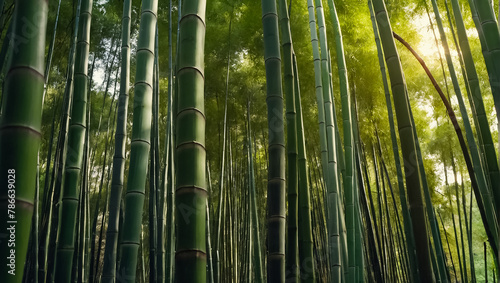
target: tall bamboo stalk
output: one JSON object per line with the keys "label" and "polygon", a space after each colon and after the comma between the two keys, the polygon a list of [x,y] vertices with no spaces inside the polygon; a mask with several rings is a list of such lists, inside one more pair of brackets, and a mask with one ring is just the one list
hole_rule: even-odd
{"label": "tall bamboo stalk", "polygon": [[[485,0],[470,0],[469,3],[473,16],[477,15],[479,20],[475,20],[475,24],[478,31],[479,36],[482,40],[481,45],[488,55],[484,57],[486,63],[487,69],[490,79],[490,83],[497,113],[500,113],[500,29],[496,20],[494,12],[490,3]],[[491,185],[497,185],[493,190],[493,194],[497,209],[500,207],[500,180],[496,179],[496,183]],[[500,175],[494,175],[494,177],[500,178]],[[500,119],[499,115],[496,119]]]}
{"label": "tall bamboo stalk", "polygon": [[173,239],[175,234],[172,228],[174,224],[174,184],[173,186],[174,176],[173,164],[174,158],[173,154],[174,150],[173,133],[173,95],[174,97],[173,88],[174,83],[173,74],[172,37],[172,0],[169,0],[169,13],[168,19],[169,23],[168,48],[168,87],[167,92],[168,98],[166,139],[165,162],[165,169],[163,175],[164,189],[167,195],[166,198],[166,244],[165,267],[165,275],[166,283],[170,283],[173,282],[173,249],[174,243]]}
{"label": "tall bamboo stalk", "polygon": [[222,215],[221,205],[223,204],[224,188],[225,159],[226,153],[226,146],[227,124],[227,113],[229,90],[230,66],[230,57],[231,35],[232,19],[234,11],[232,11],[230,18],[228,36],[228,46],[226,74],[226,84],[224,106],[223,136],[222,147],[220,179],[219,180],[219,192],[218,213],[217,226],[215,243],[216,259],[215,272],[214,276],[214,280],[218,282],[219,281],[220,273],[219,246],[222,244],[220,239]]}
{"label": "tall bamboo stalk", "polygon": [[108,282],[114,282],[116,274],[116,258],[118,238],[120,205],[123,188],[125,164],[125,147],[127,131],[126,131],[130,74],[130,40],[131,6],[131,0],[124,0],[123,6],[121,48],[120,94],[118,98],[118,108],[115,138],[115,147],[113,161],[113,167],[111,183],[111,191],[109,201],[109,206],[108,227],[106,233],[106,244],[105,248],[103,274],[101,279],[103,283]]}
{"label": "tall bamboo stalk", "polygon": [[455,17],[455,21],[459,40],[458,40],[463,57],[466,73],[471,95],[471,108],[475,111],[477,119],[479,141],[482,141],[482,146],[484,150],[484,156],[487,162],[487,167],[491,185],[494,181],[498,181],[499,170],[495,150],[489,125],[485,111],[481,90],[479,85],[479,81],[469,44],[458,1],[456,0],[452,0],[452,6]]}
{"label": "tall bamboo stalk", "polygon": [[388,115],[393,153],[397,175],[398,188],[401,207],[403,218],[403,222],[406,239],[406,248],[409,260],[409,263],[412,281],[417,283],[419,280],[419,274],[416,268],[416,263],[415,244],[413,236],[412,226],[407,203],[402,170],[394,122],[392,106],[390,98],[390,91],[387,79],[383,53],[380,41],[378,29],[373,12],[373,6],[369,3],[369,8],[371,13],[372,25],[373,26],[379,61],[379,63],[383,81],[386,104]]}
{"label": "tall bamboo stalk", "polygon": [[313,55],[315,75],[316,94],[318,105],[318,111],[320,127],[320,137],[322,157],[323,174],[327,189],[327,216],[329,259],[331,276],[330,280],[340,281],[342,277],[341,241],[340,236],[339,209],[338,174],[337,160],[335,131],[333,120],[333,114],[328,67],[326,40],[326,33],[324,29],[324,17],[321,3],[316,2],[318,14],[318,25],[323,28],[320,32],[322,52],[320,57],[316,27],[315,14],[315,8],[312,0],[308,0],[309,20],[311,38],[311,42],[313,46]]}
{"label": "tall bamboo stalk", "polygon": [[[484,187],[486,186],[484,170],[482,168],[478,149],[472,130],[461,92],[456,74],[454,68],[448,45],[439,13],[436,1],[432,0],[436,21],[440,32],[442,44],[444,49],[447,63],[449,68],[450,74],[454,88],[459,104],[460,111],[462,116],[464,126],[466,133],[467,142],[470,150],[474,168],[480,189],[483,195],[488,191],[488,189]],[[491,183],[493,187],[493,195],[497,204],[496,208],[499,207],[500,194],[500,190],[494,187],[500,182],[499,180],[494,179],[500,176],[493,171],[490,175],[492,181]],[[498,245],[498,232],[494,231],[498,226],[491,222],[489,227],[493,228],[493,233],[497,247]],[[483,197],[483,203],[489,201]],[[498,34],[498,27],[495,23],[496,28]],[[467,282],[467,277],[465,279]]]}
{"label": "tall bamboo stalk", "polygon": [[299,241],[300,277],[302,282],[316,282],[317,275],[315,271],[316,267],[313,245],[312,231],[311,208],[310,200],[311,196],[309,182],[307,156],[306,146],[304,132],[305,131],[302,114],[302,109],[300,93],[299,78],[295,53],[292,53],[294,78],[294,85],[295,91],[294,96],[296,108],[297,139],[298,151],[298,187],[299,193],[298,208],[299,216],[298,220],[299,228]]}
{"label": "tall bamboo stalk", "polygon": [[80,19],[78,33],[78,38],[76,46],[74,85],[74,97],[71,110],[71,121],[68,133],[68,144],[64,174],[64,180],[61,197],[60,218],[57,239],[57,251],[55,263],[55,280],[58,282],[68,282],[71,278],[71,271],[73,260],[77,207],[79,202],[79,194],[80,186],[79,182],[82,163],[84,139],[87,128],[86,118],[87,114],[88,60],[90,36],[90,30],[93,0],[85,0],[81,2],[80,13]]}
{"label": "tall bamboo stalk", "polygon": [[267,207],[267,247],[268,251],[267,258],[267,263],[268,269],[267,276],[268,282],[285,282],[285,228],[286,224],[285,179],[285,143],[283,119],[283,94],[281,84],[281,60],[278,25],[278,18],[275,0],[262,0],[262,20],[264,36],[264,55],[266,71],[266,83],[268,118],[268,135],[269,139],[268,144],[269,153]]}
{"label": "tall bamboo stalk", "polygon": [[137,48],[137,61],[136,78],[134,94],[134,108],[129,173],[125,198],[125,209],[123,233],[123,238],[120,246],[122,258],[119,265],[119,271],[123,281],[130,282],[136,281],[137,255],[141,236],[142,216],[144,200],[146,178],[148,166],[147,167],[150,147],[150,140],[152,112],[152,95],[154,51],[154,37],[157,18],[157,0],[147,0],[142,2],[140,30]]}
{"label": "tall bamboo stalk", "polygon": [[205,120],[204,109],[204,57],[206,0],[197,0],[182,3],[182,10],[180,20],[177,79],[178,83],[177,90],[178,98],[176,116],[176,198],[177,242],[175,260],[175,277],[178,282],[206,282],[206,200],[207,196],[206,181]]}
{"label": "tall bamboo stalk", "polygon": [[[250,262],[254,267],[254,282],[259,283],[265,282],[262,267],[261,244],[260,239],[259,226],[259,222],[257,206],[257,200],[255,184],[254,170],[253,153],[251,143],[252,143],[251,136],[250,108],[250,106],[248,103],[247,112],[247,120],[249,137],[248,138],[248,155],[249,185],[250,193],[251,235],[251,245],[253,248],[253,250],[248,252],[252,254],[252,262]],[[251,268],[250,271],[251,274]]]}
{"label": "tall bamboo stalk", "polygon": [[352,121],[351,106],[351,100],[349,90],[349,85],[341,29],[334,1],[330,0],[328,2],[335,37],[337,58],[337,64],[340,86],[340,90],[342,106],[342,117],[343,121],[345,173],[343,176],[343,183],[345,202],[347,233],[348,253],[348,276],[347,280],[352,282],[357,281],[355,242],[356,244],[355,228],[357,221],[357,199],[355,198],[357,189],[354,180],[354,166],[353,133],[351,122]]}
{"label": "tall bamboo stalk", "polygon": [[383,0],[374,0],[373,5],[376,16],[385,57],[389,72],[399,131],[403,158],[406,161],[404,165],[408,197],[410,205],[410,212],[415,240],[415,244],[417,255],[417,259],[421,282],[433,282],[435,281],[430,262],[430,256],[428,243],[429,241],[425,219],[426,219],[422,197],[420,177],[417,159],[415,155],[416,150],[415,139],[413,132],[414,125],[411,123],[409,109],[410,105],[406,95],[406,85],[401,65],[395,43],[392,37],[392,31],[388,15]]}
{"label": "tall bamboo stalk", "polygon": [[[294,87],[294,75],[292,59],[293,47],[287,4],[285,0],[280,0],[278,13],[280,18],[281,42],[283,52],[284,74],[284,91],[286,106],[286,117],[287,135],[286,142],[287,156],[286,163],[288,175],[286,179],[287,195],[287,230],[286,253],[286,276],[287,280],[298,281],[299,277],[299,270],[303,265],[298,261],[299,257],[298,214],[298,187],[297,144],[297,131],[296,106],[294,98],[296,90]],[[301,275],[301,279],[305,279],[306,274]]]}

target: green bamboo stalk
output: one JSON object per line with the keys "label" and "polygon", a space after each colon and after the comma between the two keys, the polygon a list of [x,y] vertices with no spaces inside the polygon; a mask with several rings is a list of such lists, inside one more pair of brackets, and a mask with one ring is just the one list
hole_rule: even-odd
{"label": "green bamboo stalk", "polygon": [[[365,177],[367,181],[367,189],[366,193],[368,197],[370,209],[368,212],[372,214],[373,226],[374,226],[372,230],[375,236],[377,248],[378,248],[378,256],[380,267],[379,266],[380,272],[380,277],[385,279],[384,263],[385,257],[383,253],[381,235],[379,232],[380,230],[377,221],[376,210],[375,212],[374,202],[369,181],[369,177],[367,167],[367,160],[365,155],[363,153],[363,169]],[[378,188],[379,185],[378,176],[376,172],[376,167],[374,167],[375,173],[375,183]]]}
{"label": "green bamboo stalk", "polygon": [[487,247],[486,242],[483,242],[484,256],[485,275],[485,283],[489,282],[488,281],[488,273],[487,269],[488,271],[487,265],[488,267],[487,262]]}
{"label": "green bamboo stalk", "polygon": [[170,283],[173,282],[173,260],[172,256],[173,252],[173,242],[174,232],[172,228],[174,224],[173,222],[174,210],[174,188],[173,184],[174,180],[173,161],[174,160],[173,153],[174,148],[173,137],[173,104],[173,80],[172,31],[172,0],[169,0],[169,13],[168,20],[169,24],[168,47],[169,52],[168,63],[168,83],[167,94],[168,98],[166,140],[167,145],[165,152],[165,167],[163,179],[164,185],[163,189],[167,192],[166,201],[167,208],[166,211],[166,244],[165,267],[165,273],[166,283]]}
{"label": "green bamboo stalk", "polygon": [[[458,35],[460,48],[462,52],[469,85],[472,99],[471,108],[475,110],[478,122],[477,123],[479,129],[478,134],[481,138],[483,148],[491,185],[494,181],[498,181],[499,168],[498,167],[497,158],[484,106],[478,77],[469,44],[458,1],[456,0],[452,0],[452,6],[455,17],[455,21]],[[485,197],[489,199],[486,195]]]}
{"label": "green bamboo stalk", "polygon": [[[207,243],[207,253],[208,261],[209,281],[207,282],[214,283],[213,274],[213,269],[211,245],[210,232],[210,220],[209,215],[210,215],[209,211],[208,198],[206,201],[206,212],[207,218],[206,222],[207,236],[206,245]],[[209,175],[209,170],[207,170],[207,174]],[[208,164],[207,167],[208,169]]]}
{"label": "green bamboo stalk", "polygon": [[[353,183],[356,184],[356,188],[354,198],[356,201],[355,209],[357,214],[356,219],[355,232],[356,242],[355,246],[356,260],[356,266],[357,282],[363,283],[365,279],[365,258],[363,249],[364,241],[364,234],[362,231],[366,230],[362,221],[362,217],[360,201],[360,193],[358,185],[360,184],[358,179],[360,176],[357,171],[358,169],[355,163],[354,165]],[[353,154],[354,162],[356,162],[357,158],[357,152],[361,150],[360,144],[361,140],[359,134],[359,126],[358,122],[359,118],[357,109],[357,105],[355,92],[356,88],[354,84],[352,96],[353,98],[351,105],[351,120],[353,132],[353,137],[354,149]]]}
{"label": "green bamboo stalk", "polygon": [[[341,187],[341,179],[335,177],[339,171],[345,177],[345,164],[337,121],[335,106],[333,96],[333,90],[331,68],[328,43],[327,39],[324,13],[321,1],[315,0],[318,23],[318,28],[321,51],[321,76],[323,88],[323,92],[327,138],[328,158],[328,175],[333,178],[328,195],[336,195],[331,191],[335,190],[338,197],[332,197],[337,203],[337,220],[339,227],[339,238],[340,243],[339,248],[342,261],[341,269],[343,274],[347,275],[348,269],[345,267],[348,263],[347,238],[343,206],[343,199]],[[336,237],[335,229],[329,229],[330,233],[330,237]],[[336,181],[336,187],[333,187],[333,181]],[[334,168],[337,168],[337,173],[333,173]],[[327,208],[335,206],[333,205],[327,205]],[[332,217],[329,217],[330,221],[334,221]],[[332,266],[334,263],[330,261]],[[330,269],[335,271],[335,268]],[[337,225],[332,223],[330,225]]]}
{"label": "green bamboo stalk", "polygon": [[262,18],[264,37],[264,55],[266,71],[266,83],[268,118],[268,147],[269,151],[267,209],[267,227],[268,231],[267,242],[267,263],[268,267],[267,278],[268,282],[285,282],[285,228],[286,224],[285,181],[285,144],[283,117],[283,94],[281,84],[281,61],[278,25],[278,18],[275,0],[268,1],[262,0]]}
{"label": "green bamboo stalk", "polygon": [[311,196],[309,182],[307,156],[306,146],[304,132],[304,125],[303,120],[298,71],[295,53],[292,53],[292,57],[294,78],[295,97],[297,134],[298,156],[298,189],[300,197],[298,201],[298,208],[299,216],[298,220],[299,228],[299,240],[300,274],[300,278],[302,282],[316,282],[316,277],[313,244],[312,231],[311,208],[310,200]]}
{"label": "green bamboo stalk", "polygon": [[[473,120],[477,133],[477,137],[479,146],[478,150],[480,154],[480,160],[483,166],[486,167],[485,162],[485,155],[484,144],[480,130],[479,122],[477,116],[476,110],[473,103],[471,91],[471,86],[468,81],[463,58],[462,52],[457,40],[454,29],[452,28],[452,35],[455,46],[458,53],[459,61],[466,89],[467,95],[471,109]],[[461,185],[462,189],[462,208],[464,212],[465,226],[465,231],[466,231],[469,255],[469,259],[471,274],[471,281],[476,282],[473,254],[472,247],[472,243],[470,237],[469,223],[467,215],[466,204],[466,200],[464,188],[464,181]],[[451,28],[453,25],[451,17],[455,17],[450,11],[448,6],[448,2],[445,0],[445,5],[447,13],[448,22]],[[463,173],[460,169],[460,173],[463,181]],[[494,159],[496,164],[496,153],[494,153],[495,158]],[[488,175],[486,168],[484,175]]]}
{"label": "green bamboo stalk", "polygon": [[[213,283],[215,282],[213,276],[213,263],[212,258],[213,260],[211,244],[210,225],[210,217],[209,202],[209,198],[207,198],[206,201],[206,216],[207,214],[206,223],[207,237],[206,241],[207,249],[207,272],[208,282]],[[207,159],[206,169],[207,179],[208,190],[212,192],[211,182],[210,169],[209,162]]]}
{"label": "green bamboo stalk", "polygon": [[[296,106],[294,98],[296,90],[294,87],[294,75],[292,59],[293,47],[292,38],[290,28],[290,22],[286,0],[279,0],[279,10],[278,10],[281,34],[281,44],[283,53],[284,73],[284,91],[286,106],[286,119],[287,133],[286,142],[287,156],[286,163],[288,175],[286,179],[287,195],[287,230],[286,253],[286,280],[299,281],[299,268],[302,272],[302,262],[299,262],[299,242],[298,209],[299,211],[298,202],[298,178],[299,180],[298,172],[297,133]],[[307,274],[305,274],[300,278],[306,281]]]}
{"label": "green bamboo stalk", "polygon": [[455,195],[457,206],[457,212],[459,220],[458,220],[460,236],[460,239],[462,251],[462,258],[464,269],[463,274],[465,282],[468,282],[467,263],[466,256],[467,258],[466,253],[464,241],[464,236],[462,224],[463,223],[462,218],[462,216],[460,204],[460,199],[458,189],[458,183],[457,172],[455,164],[455,162],[453,154],[450,149],[451,159],[451,161],[454,178],[454,185]]}
{"label": "green bamboo stalk", "polygon": [[61,4],[61,0],[59,0],[56,15],[53,32],[52,38],[50,43],[48,52],[45,65],[44,80],[44,90],[42,102],[43,103],[47,89],[47,86],[50,73],[50,69],[53,55],[53,51],[57,32],[57,29],[60,11]]}
{"label": "green bamboo stalk", "polygon": [[[469,225],[469,221],[472,217],[472,215],[470,212],[469,217],[466,208],[466,201],[464,179],[463,172],[464,171],[460,170],[461,180],[462,180],[461,187],[462,204],[462,208],[464,212],[465,232],[466,230],[468,248],[471,277],[472,282],[476,282],[476,280],[474,258],[472,243],[472,225]],[[471,197],[472,199],[472,194]]]}
{"label": "green bamboo stalk", "polygon": [[[455,280],[456,281],[458,281],[457,273],[456,270],[452,255],[450,246],[448,238],[448,234],[445,228],[444,223],[442,219],[441,215],[438,211],[438,214],[442,227],[445,237],[447,245],[451,263],[453,269]],[[451,274],[449,277],[451,281]],[[447,179],[447,176],[446,177]]]}
{"label": "green bamboo stalk", "polygon": [[[155,39],[155,54],[153,72],[153,81],[152,86],[153,90],[152,97],[152,118],[150,138],[151,144],[149,155],[149,175],[148,214],[149,222],[148,220],[149,255],[149,282],[157,282],[157,270],[158,266],[157,261],[158,246],[157,229],[158,229],[156,219],[157,221],[157,198],[159,197],[156,193],[156,167],[160,165],[156,163],[155,157],[156,145],[154,141],[156,134],[157,115],[156,110],[157,109],[156,102],[156,97],[158,94],[156,86],[157,83],[156,78],[156,66],[157,62],[156,43]],[[157,35],[157,25],[155,28]]]}
{"label": "green bamboo stalk", "polygon": [[223,140],[221,160],[221,172],[219,182],[219,191],[218,214],[215,246],[216,254],[216,262],[215,269],[214,280],[218,282],[219,280],[220,274],[219,251],[219,247],[221,243],[220,237],[221,229],[222,213],[221,207],[223,200],[224,192],[224,182],[225,164],[226,146],[227,124],[227,118],[229,88],[230,68],[230,55],[231,35],[232,19],[234,12],[232,10],[230,18],[228,36],[228,53],[227,57],[226,78],[226,83],[224,109],[223,134]]}
{"label": "green bamboo stalk", "polygon": [[376,217],[371,216],[370,210],[368,207],[368,203],[366,195],[366,190],[370,194],[370,189],[369,180],[366,180],[367,187],[365,192],[363,177],[361,167],[361,159],[359,151],[357,153],[356,166],[357,164],[357,172],[359,176],[358,180],[359,184],[361,208],[366,218],[365,222],[367,234],[367,244],[365,245],[369,249],[369,253],[371,269],[373,273],[373,277],[376,282],[383,282],[379,256],[377,252],[377,246],[375,240],[376,227],[374,228],[372,224],[372,220]]}
{"label": "green bamboo stalk", "polygon": [[[37,159],[40,140],[43,87],[44,56],[45,36],[48,6],[47,2],[16,1],[12,22],[14,38],[26,38],[26,44],[18,45],[12,57],[4,82],[0,123],[0,163],[2,186],[0,192],[1,219],[6,232],[10,235],[9,240],[14,234],[14,241],[4,241],[0,248],[3,277],[6,282],[21,282],[24,269],[29,237],[24,235],[29,235],[31,224],[35,194],[35,183],[37,179]],[[26,34],[29,28],[30,36]],[[14,258],[12,262],[8,257]],[[15,244],[15,250],[11,250]]]}
{"label": "green bamboo stalk", "polygon": [[252,143],[251,136],[250,108],[250,106],[248,103],[247,110],[247,114],[248,134],[249,132],[248,141],[248,161],[250,197],[251,228],[251,232],[250,234],[253,240],[250,241],[253,248],[253,250],[248,252],[252,254],[253,261],[249,263],[254,265],[254,282],[259,283],[265,282],[262,267],[261,245],[260,241],[259,226],[259,222],[257,206],[257,201],[255,184],[254,169],[253,155],[251,143]]}
{"label": "green bamboo stalk", "polygon": [[[427,67],[425,63],[411,47],[411,46],[395,33],[393,33],[394,37],[399,41],[405,45],[416,58],[422,66],[436,89],[446,107],[447,111],[456,133],[462,150],[469,174],[471,180],[471,184],[475,194],[477,203],[485,229],[487,235],[490,240],[490,244],[495,252],[497,247],[494,240],[495,234],[491,232],[492,226],[494,229],[494,222],[491,221],[492,214],[487,213],[482,199],[483,199],[474,171],[471,159],[467,150],[466,144],[460,127],[458,124],[456,116],[450,104],[439,86]],[[493,204],[490,202],[485,202],[486,205]],[[493,225],[489,224],[493,223]]]}
{"label": "green bamboo stalk", "polygon": [[[90,258],[91,260],[90,265],[89,276],[93,281],[96,276],[97,270],[98,269],[95,264],[99,257],[95,256],[95,241],[97,234],[97,225],[100,205],[101,201],[102,191],[104,187],[104,181],[106,172],[107,158],[108,154],[109,129],[111,117],[113,109],[115,98],[116,95],[113,95],[108,113],[108,119],[107,128],[108,130],[105,137],[105,141],[104,154],[102,160],[100,177],[99,186],[96,203],[94,211],[94,216],[92,222],[91,241]],[[107,96],[107,92],[104,92],[103,96]],[[107,204],[107,198],[105,202]],[[103,213],[104,218],[105,213]]]}
{"label": "green bamboo stalk", "polygon": [[106,244],[105,248],[103,274],[101,279],[103,283],[115,281],[116,271],[116,261],[119,223],[120,201],[123,189],[123,178],[125,167],[125,147],[127,131],[126,130],[126,122],[128,103],[130,72],[130,32],[131,10],[131,0],[124,0],[122,21],[121,52],[120,93],[118,99],[118,114],[115,135],[115,147],[113,161],[113,167],[111,185],[111,191],[109,201],[109,206],[108,227],[106,233]]}
{"label": "green bamboo stalk", "polygon": [[134,109],[129,172],[125,197],[125,211],[123,232],[123,238],[120,246],[122,258],[120,261],[119,270],[120,274],[125,282],[135,282],[136,277],[137,259],[138,248],[141,236],[142,213],[144,204],[145,185],[148,166],[147,167],[150,147],[150,140],[152,112],[151,108],[153,91],[152,87],[153,79],[154,45],[154,36],[157,18],[157,0],[142,1],[140,30],[137,49],[137,61],[136,78],[134,94]]}
{"label": "green bamboo stalk", "polygon": [[[414,126],[413,129],[415,140],[419,170],[421,178],[422,186],[424,194],[425,206],[433,240],[434,248],[434,257],[436,264],[437,269],[435,274],[438,281],[448,281],[449,279],[447,276],[445,260],[444,259],[442,244],[442,240],[436,218],[434,212],[433,205],[431,200],[430,191],[428,184],[425,170],[423,162],[422,151],[421,153],[420,144],[417,135],[416,129]],[[413,114],[410,107],[410,116],[412,124],[415,125]]]}
{"label": "green bamboo stalk", "polygon": [[[41,232],[42,237],[38,240],[41,251],[38,254],[38,263],[37,278],[45,278],[45,264],[46,260],[45,256],[46,252],[46,244],[47,238],[43,235],[47,235],[47,225],[43,225],[47,222],[45,211],[46,212],[49,205],[48,198],[50,194],[49,184],[51,179],[49,174],[51,167],[53,143],[55,120],[57,107],[55,109],[53,115],[52,125],[46,164],[44,188],[44,193],[41,214],[42,212]],[[50,44],[45,66],[44,79],[44,91],[43,98],[47,90],[47,86],[50,73],[50,69],[57,29],[59,16],[60,12],[61,0],[59,0],[54,26],[52,39]],[[56,105],[58,105],[59,99],[58,97]],[[2,66],[1,62],[0,66]]]}
{"label": "green bamboo stalk", "polygon": [[[378,144],[379,156],[381,160],[381,165],[383,173],[383,174],[387,180],[388,186],[391,194],[393,205],[393,209],[396,215],[396,227],[398,230],[398,234],[400,234],[401,235],[401,239],[403,239],[401,226],[400,224],[401,222],[398,210],[396,205],[395,198],[391,182],[387,168],[384,160],[382,154],[381,144],[378,135],[377,136]],[[404,263],[409,263],[408,255],[407,251],[405,251],[400,243],[398,243],[400,251],[401,251],[403,255],[399,257],[405,258],[404,259]]]}
{"label": "green bamboo stalk", "polygon": [[375,39],[377,47],[379,61],[383,82],[386,101],[386,105],[388,112],[388,117],[390,128],[392,147],[396,170],[397,172],[397,176],[399,195],[403,218],[404,229],[406,238],[406,247],[409,260],[409,263],[412,281],[417,283],[419,280],[419,273],[417,272],[416,265],[415,243],[414,241],[411,220],[409,213],[404,185],[402,169],[399,152],[394,122],[392,106],[390,98],[390,91],[387,79],[385,64],[377,26],[373,12],[373,8],[371,4],[368,4],[369,8],[371,12],[372,24],[374,31]]}
{"label": "green bamboo stalk", "polygon": [[175,277],[178,282],[206,282],[206,209],[205,205],[207,196],[206,183],[205,119],[204,110],[204,66],[205,18],[206,0],[183,2],[180,24],[178,58],[177,85],[178,97],[176,119],[176,176],[177,238],[177,245],[175,259]]}
{"label": "green bamboo stalk", "polygon": [[[339,214],[338,199],[339,201],[336,155],[336,151],[334,132],[331,96],[326,51],[326,34],[324,30],[324,17],[318,16],[318,25],[323,27],[320,33],[322,49],[324,52],[320,55],[316,28],[315,13],[315,8],[312,0],[308,0],[309,20],[311,38],[311,42],[313,46],[313,55],[315,75],[316,96],[317,98],[320,129],[320,136],[323,173],[327,189],[327,221],[330,275],[330,280],[336,282],[340,282],[342,275],[342,260],[341,256]],[[322,8],[317,8],[316,10],[322,15]]]}
{"label": "green bamboo stalk", "polygon": [[[443,26],[439,14],[437,3],[433,0],[432,1],[433,6],[438,27],[441,35],[441,39],[453,84],[458,100],[468,143],[475,171],[477,176],[478,184],[483,195],[488,191],[485,184],[484,170],[482,169],[478,149],[473,134],[467,113],[454,69],[452,61]],[[500,201],[500,189],[493,187],[493,195],[498,208]],[[498,232],[495,232],[498,224],[498,218],[497,221],[497,225],[490,223],[490,225],[494,230],[493,234],[495,239],[495,243],[498,247]],[[495,173],[490,174],[491,182],[492,186],[500,184],[500,180],[495,180]],[[489,199],[485,199],[487,195],[482,197],[487,203]],[[498,26],[496,24],[497,32],[498,34]]]}
{"label": "green bamboo stalk", "polygon": [[[497,113],[500,113],[500,36],[499,27],[495,17],[495,13],[493,10],[491,5],[485,0],[470,0],[469,3],[473,15],[477,13],[479,20],[475,22],[479,36],[483,38],[482,46],[489,55],[484,58],[487,62],[487,68],[490,78],[490,83]],[[500,180],[496,179],[497,183],[492,183],[493,186],[497,185],[493,190],[493,194],[497,208],[500,207]],[[493,177],[500,177],[500,174]],[[500,116],[496,118],[500,120]]]}
{"label": "green bamboo stalk", "polygon": [[330,0],[328,2],[335,38],[337,58],[337,64],[340,86],[340,90],[342,106],[342,112],[344,140],[345,172],[343,176],[343,183],[345,202],[347,232],[348,256],[348,281],[353,282],[357,281],[355,243],[356,243],[355,230],[357,219],[356,206],[357,208],[357,199],[355,199],[356,192],[356,185],[353,180],[354,176],[354,161],[353,138],[351,106],[349,87],[345,58],[341,29],[334,1]]}
{"label": "green bamboo stalk", "polygon": [[[106,216],[108,211],[109,203],[109,198],[111,193],[109,189],[111,164],[108,164],[107,167],[106,180],[106,184],[104,185],[106,192],[104,209],[102,214],[101,223],[101,228],[99,234],[98,241],[98,245],[96,253],[95,266],[95,271],[93,274],[93,278],[90,273],[89,275],[92,281],[93,282],[99,282],[100,276],[99,277],[101,254],[102,244],[102,240],[104,231]],[[112,121],[109,115],[108,118],[106,138],[104,156],[103,168],[105,168],[106,164],[109,141],[110,136],[114,136],[115,128],[112,128],[111,133],[109,133],[110,125],[114,125],[116,120],[117,112],[117,104],[115,104],[116,88],[117,80],[115,80],[114,95],[112,99],[110,108],[115,108],[110,110],[110,116],[112,111],[113,111]],[[90,271],[92,274],[92,269]],[[117,77],[117,74],[114,76]],[[104,177],[104,170],[103,175]]]}
{"label": "green bamboo stalk", "polygon": [[[383,206],[381,190],[385,185],[384,180],[380,175],[380,171],[378,167],[378,160],[375,153],[375,148],[372,144],[372,150],[373,164],[375,176],[376,191],[377,197],[379,223],[378,227],[379,247],[380,252],[382,261],[382,268],[383,276],[385,280],[389,280],[388,276],[389,276],[388,269],[389,265],[388,261],[387,246],[387,241],[385,233],[385,229],[383,213]],[[372,211],[375,218],[377,217],[376,212]],[[372,206],[375,203],[371,200]]]}
{"label": "green bamboo stalk", "polygon": [[[166,228],[166,243],[165,268],[166,272],[165,275],[167,283],[173,282],[173,265],[174,243],[174,210],[175,212],[174,203],[174,173],[174,147],[172,130],[173,126],[172,115],[172,109],[171,107],[168,115],[170,124],[167,128],[168,135],[167,136],[167,140],[169,141],[168,152],[169,158],[166,158],[168,166],[165,169],[165,175],[164,179],[166,183],[165,188],[167,192],[167,203],[166,221],[167,219]],[[170,104],[172,101],[172,95],[169,96]]]}
{"label": "green bamboo stalk", "polygon": [[421,282],[433,282],[435,281],[430,262],[427,228],[425,222],[425,214],[421,191],[421,186],[419,168],[414,167],[418,162],[415,154],[416,150],[415,139],[413,132],[414,125],[411,123],[409,109],[410,105],[406,95],[406,86],[402,69],[395,43],[392,37],[392,31],[384,2],[381,0],[374,0],[373,4],[384,52],[385,57],[389,72],[399,131],[403,156],[405,162],[404,166],[406,173],[405,175],[413,229],[417,259]]}
{"label": "green bamboo stalk", "polygon": [[92,6],[92,0],[86,0],[81,2],[79,27],[78,30],[78,40],[76,45],[74,85],[74,97],[71,110],[71,122],[69,126],[68,137],[68,147],[65,159],[64,181],[61,196],[61,204],[59,212],[60,218],[57,239],[57,248],[55,264],[55,281],[60,282],[68,282],[71,278],[71,269],[73,261],[75,235],[76,215],[79,198],[79,192],[80,188],[79,179],[82,163],[84,139],[87,126],[86,117],[87,102],[88,70],[88,60]]}
{"label": "green bamboo stalk", "polygon": [[[88,199],[89,193],[88,178],[90,170],[89,161],[89,154],[90,150],[89,141],[89,133],[87,130],[85,140],[84,156],[82,168],[82,183],[80,207],[79,214],[80,212],[79,235],[79,242],[80,244],[78,252],[79,255],[77,265],[78,273],[74,281],[81,282],[86,282],[85,277],[88,272],[86,272],[87,268],[86,267],[87,260],[86,256],[89,242],[86,239],[86,235],[89,233],[87,225],[89,218],[87,213],[89,200]],[[90,107],[88,107],[87,116],[87,123],[89,123],[90,117]]]}

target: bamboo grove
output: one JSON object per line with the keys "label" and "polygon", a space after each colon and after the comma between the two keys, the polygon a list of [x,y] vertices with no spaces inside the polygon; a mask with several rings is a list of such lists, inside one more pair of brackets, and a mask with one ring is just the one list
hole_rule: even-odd
{"label": "bamboo grove", "polygon": [[498,1],[478,0],[305,0],[301,1],[271,0],[176,0],[70,1],[0,0],[0,277],[0,282],[443,282],[497,282],[499,277],[500,195],[499,143],[500,103],[500,11]]}

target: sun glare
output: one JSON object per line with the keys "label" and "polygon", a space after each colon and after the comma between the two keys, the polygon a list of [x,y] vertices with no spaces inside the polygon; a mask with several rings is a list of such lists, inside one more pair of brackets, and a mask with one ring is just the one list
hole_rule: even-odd
{"label": "sun glare", "polygon": [[[437,48],[435,43],[435,39],[430,26],[427,16],[423,15],[413,20],[416,28],[421,37],[421,39],[416,49],[419,55],[425,59],[428,58],[438,59],[439,57]],[[434,26],[437,37],[438,35],[438,30]]]}

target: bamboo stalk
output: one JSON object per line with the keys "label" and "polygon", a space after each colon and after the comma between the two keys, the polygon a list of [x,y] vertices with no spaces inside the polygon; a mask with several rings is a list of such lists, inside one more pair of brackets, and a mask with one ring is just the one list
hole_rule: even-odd
{"label": "bamboo stalk", "polygon": [[207,196],[206,181],[205,119],[204,108],[204,55],[203,51],[205,43],[205,18],[206,0],[183,2],[180,21],[178,59],[177,84],[178,98],[176,116],[176,202],[177,242],[175,260],[175,277],[178,282],[206,282],[206,200]]}

